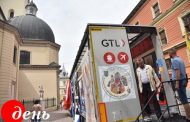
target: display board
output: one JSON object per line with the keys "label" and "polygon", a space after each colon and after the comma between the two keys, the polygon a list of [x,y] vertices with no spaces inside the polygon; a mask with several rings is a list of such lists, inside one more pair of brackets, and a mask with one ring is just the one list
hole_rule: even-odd
{"label": "display board", "polygon": [[132,60],[128,40],[126,30],[124,27],[94,26],[89,26],[90,34],[90,47],[94,66],[94,70],[95,82],[97,83],[96,88],[97,101],[99,105],[99,113],[100,121],[109,121],[107,122],[123,120],[124,121],[135,120],[138,115],[141,111],[141,109],[136,85],[134,72]]}
{"label": "display board", "polygon": [[84,98],[86,111],[85,109],[86,119],[87,122],[92,122],[96,121],[95,114],[95,106],[93,96],[94,98],[93,93],[92,82],[93,82],[90,63],[89,57],[89,53],[87,50],[81,62],[82,75],[82,79],[84,90]]}

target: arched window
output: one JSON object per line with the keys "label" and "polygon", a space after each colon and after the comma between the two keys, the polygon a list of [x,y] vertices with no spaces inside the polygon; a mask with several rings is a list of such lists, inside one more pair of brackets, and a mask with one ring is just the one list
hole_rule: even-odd
{"label": "arched window", "polygon": [[30,64],[30,52],[26,51],[20,51],[20,64]]}
{"label": "arched window", "polygon": [[9,12],[9,17],[12,18],[14,17],[14,10],[12,8]]}

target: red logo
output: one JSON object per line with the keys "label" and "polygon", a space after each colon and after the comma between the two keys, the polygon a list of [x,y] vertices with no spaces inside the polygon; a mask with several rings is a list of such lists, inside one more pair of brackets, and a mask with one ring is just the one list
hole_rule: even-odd
{"label": "red logo", "polygon": [[129,59],[127,54],[124,52],[120,52],[118,55],[118,60],[122,63],[124,64],[128,62],[128,58]]}
{"label": "red logo", "polygon": [[113,53],[109,52],[108,52],[104,54],[104,61],[108,64],[113,64],[115,61],[115,57]]}
{"label": "red logo", "polygon": [[[7,102],[2,106],[1,113],[2,117],[5,122],[22,122],[23,118],[21,115],[25,112],[25,109],[22,103],[18,101],[14,100],[11,100]],[[14,111],[21,111],[21,113],[17,112]]]}

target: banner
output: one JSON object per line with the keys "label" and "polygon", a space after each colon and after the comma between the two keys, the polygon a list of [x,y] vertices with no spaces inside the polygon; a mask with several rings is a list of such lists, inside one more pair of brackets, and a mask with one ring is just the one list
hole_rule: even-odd
{"label": "banner", "polygon": [[190,34],[187,32],[185,32],[185,36],[187,48],[190,53]]}
{"label": "banner", "polygon": [[69,110],[71,106],[71,92],[70,88],[71,90],[70,84],[70,80],[68,80],[67,85],[66,91],[67,89],[66,93],[66,97],[64,101],[64,105],[63,103],[64,106],[63,106],[65,110]]}

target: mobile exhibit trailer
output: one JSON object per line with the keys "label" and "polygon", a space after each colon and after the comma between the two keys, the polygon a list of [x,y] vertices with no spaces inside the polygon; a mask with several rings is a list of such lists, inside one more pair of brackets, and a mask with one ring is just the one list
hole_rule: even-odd
{"label": "mobile exhibit trailer", "polygon": [[[145,61],[145,63],[152,65],[156,70],[155,63],[157,59],[162,64],[160,68],[162,68],[161,75],[163,81],[168,81],[169,77],[166,65],[163,59],[163,52],[161,48],[160,42],[157,36],[156,28],[147,26],[137,26],[105,24],[88,24],[87,26],[80,46],[70,75],[72,96],[73,106],[78,105],[80,115],[88,122],[107,122],[120,121],[124,122],[130,121],[134,121],[141,111],[141,107],[140,102],[137,84],[138,83],[135,76],[135,71],[136,67],[134,61],[138,57],[142,57]],[[174,105],[175,103],[171,87],[167,84],[165,84],[166,94],[169,105]]]}

